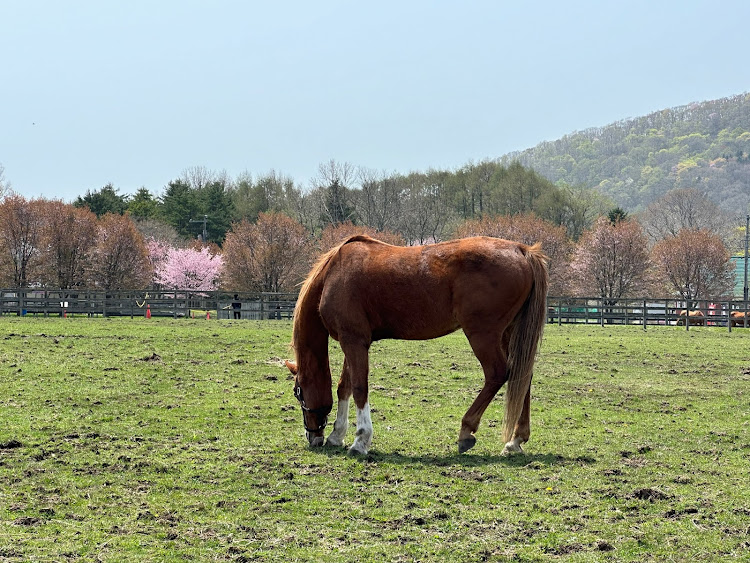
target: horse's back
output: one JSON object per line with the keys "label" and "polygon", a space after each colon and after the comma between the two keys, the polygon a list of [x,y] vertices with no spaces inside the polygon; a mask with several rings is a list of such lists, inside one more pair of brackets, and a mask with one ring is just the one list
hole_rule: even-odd
{"label": "horse's back", "polygon": [[328,272],[319,310],[331,335],[338,339],[341,332],[360,331],[376,338],[426,339],[444,335],[470,322],[483,323],[505,319],[508,323],[528,295],[533,281],[533,274],[525,256],[529,247],[520,243],[486,237],[478,237],[416,247],[398,247],[360,237],[341,247]]}

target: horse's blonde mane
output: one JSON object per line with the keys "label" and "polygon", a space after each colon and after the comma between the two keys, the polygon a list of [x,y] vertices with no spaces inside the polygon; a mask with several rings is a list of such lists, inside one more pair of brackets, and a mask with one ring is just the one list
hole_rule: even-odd
{"label": "horse's blonde mane", "polygon": [[311,291],[316,287],[325,273],[333,257],[336,256],[342,247],[349,243],[358,241],[365,242],[374,242],[374,239],[366,235],[355,235],[348,238],[330,250],[320,256],[312,268],[302,285],[298,296],[294,314],[292,346],[295,350],[298,350],[298,339],[302,333],[301,329],[302,317],[300,313],[301,308],[309,305],[307,302],[310,298]]}

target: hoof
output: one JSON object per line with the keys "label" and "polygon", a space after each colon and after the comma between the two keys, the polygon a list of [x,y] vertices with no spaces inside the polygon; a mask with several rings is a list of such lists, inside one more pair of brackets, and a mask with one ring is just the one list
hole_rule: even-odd
{"label": "hoof", "polygon": [[513,441],[507,443],[501,453],[502,456],[509,456],[515,454],[525,454],[520,444]]}
{"label": "hoof", "polygon": [[462,440],[459,440],[458,445],[458,450],[460,454],[464,453],[474,447],[476,443],[476,438],[473,436],[468,436],[470,437]]}
{"label": "hoof", "polygon": [[351,447],[348,451],[348,455],[353,456],[366,456],[368,453],[368,451],[364,449],[355,446]]}
{"label": "hoof", "polygon": [[326,441],[325,445],[328,446],[337,447],[341,447],[344,445],[342,440],[332,435],[331,434]]}

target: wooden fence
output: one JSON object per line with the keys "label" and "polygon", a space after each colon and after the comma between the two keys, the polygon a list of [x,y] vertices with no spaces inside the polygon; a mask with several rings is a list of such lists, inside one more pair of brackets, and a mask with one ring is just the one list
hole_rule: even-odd
{"label": "wooden fence", "polygon": [[686,330],[698,326],[724,326],[730,331],[734,328],[750,326],[750,301],[723,301],[717,302],[699,301],[687,306],[684,301],[673,299],[625,299],[609,300],[594,298],[548,297],[548,322],[560,324],[637,325],[643,326],[644,331],[650,325],[682,325]]}
{"label": "wooden fence", "polygon": [[[89,316],[164,316],[176,318],[211,315],[219,319],[292,319],[297,295],[292,293],[260,293],[190,292],[178,290],[120,291],[37,290],[38,289],[0,289],[0,315]],[[682,301],[673,299],[631,299],[603,300],[599,298],[552,297],[548,297],[548,322],[560,324],[639,325],[645,329],[650,325],[684,325],[686,330],[696,326],[723,326],[729,329],[750,326],[749,301],[698,302],[689,307]],[[680,312],[686,310],[700,312],[686,323]]]}
{"label": "wooden fence", "polygon": [[176,318],[211,315],[220,319],[238,318],[243,319],[288,319],[292,317],[297,295],[284,293],[255,293],[193,292],[177,290],[120,291],[2,289],[0,299],[0,315],[87,316],[128,316],[132,317],[161,316]]}

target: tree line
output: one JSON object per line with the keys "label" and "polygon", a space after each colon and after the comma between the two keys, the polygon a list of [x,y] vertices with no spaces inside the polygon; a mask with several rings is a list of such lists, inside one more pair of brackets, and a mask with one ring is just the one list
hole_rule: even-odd
{"label": "tree line", "polygon": [[127,214],[132,218],[157,230],[167,225],[180,237],[196,238],[205,228],[206,241],[222,245],[232,224],[245,220],[254,223],[261,213],[277,212],[286,214],[300,223],[314,236],[319,236],[327,226],[347,222],[381,231],[399,233],[408,244],[419,244],[433,240],[443,240],[452,234],[462,221],[486,215],[532,213],[541,218],[566,228],[569,235],[576,239],[611,202],[592,191],[563,185],[558,186],[517,163],[505,165],[490,160],[468,164],[455,171],[434,170],[404,174],[379,172],[332,160],[319,166],[317,173],[306,188],[300,187],[289,177],[274,171],[254,177],[246,173],[232,179],[224,172],[213,172],[201,167],[188,168],[176,179],[167,184],[159,196],[142,187],[133,195],[122,194],[110,184],[79,197],[73,202],[76,207],[89,209],[99,217],[108,213]]}
{"label": "tree line", "polygon": [[[0,202],[0,282],[7,287],[130,289],[163,287],[206,291],[221,288],[231,291],[295,291],[317,256],[352,235],[364,233],[394,245],[418,244],[474,235],[502,237],[527,243],[540,242],[550,259],[550,294],[560,296],[591,296],[614,300],[624,297],[678,297],[686,301],[731,299],[735,277],[730,255],[742,247],[745,226],[732,225],[715,204],[695,189],[672,190],[636,217],[621,208],[601,209],[594,198],[585,206],[579,193],[576,206],[569,199],[556,214],[540,203],[563,193],[520,166],[485,168],[484,184],[476,180],[463,192],[440,191],[449,183],[446,175],[374,176],[355,189],[346,187],[354,170],[331,163],[321,169],[321,187],[304,193],[274,174],[229,190],[221,187],[223,179],[209,178],[198,187],[185,180],[172,182],[158,203],[144,194],[125,199],[110,186],[70,204],[55,200],[31,199],[10,192]],[[209,214],[221,197],[227,197],[227,231],[219,230]],[[195,237],[193,218],[204,212],[206,241]],[[244,201],[248,206],[239,220],[233,219],[236,205]],[[579,222],[570,221],[573,208],[582,214]],[[397,186],[408,177],[413,184]],[[240,189],[246,196],[233,201]],[[172,212],[177,223],[164,218]],[[511,201],[502,201],[501,190]],[[142,212],[149,205],[154,212]]]}

